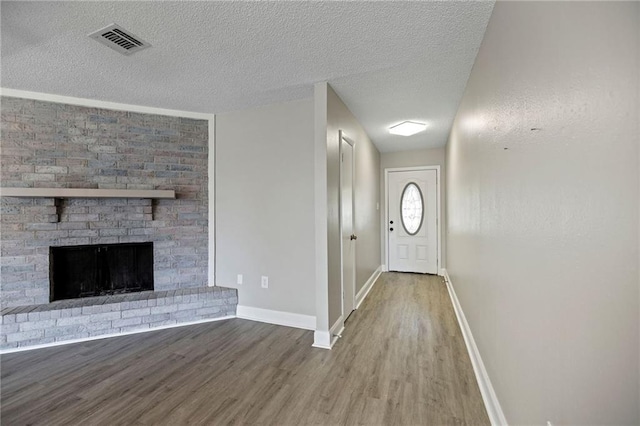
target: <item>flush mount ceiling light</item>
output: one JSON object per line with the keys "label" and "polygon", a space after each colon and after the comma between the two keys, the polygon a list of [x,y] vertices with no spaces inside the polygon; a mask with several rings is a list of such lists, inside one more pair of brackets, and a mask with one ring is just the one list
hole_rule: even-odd
{"label": "flush mount ceiling light", "polygon": [[427,128],[427,124],[409,121],[405,121],[401,123],[393,126],[389,128],[389,133],[396,135],[406,136],[410,136],[423,131]]}

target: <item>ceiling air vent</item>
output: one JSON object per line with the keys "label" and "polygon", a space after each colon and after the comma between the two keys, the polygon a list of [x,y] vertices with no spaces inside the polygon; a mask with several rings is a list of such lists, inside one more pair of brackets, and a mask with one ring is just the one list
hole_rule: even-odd
{"label": "ceiling air vent", "polygon": [[151,45],[132,33],[116,24],[112,24],[93,33],[88,36],[120,53],[126,55],[130,55],[138,51],[151,46]]}

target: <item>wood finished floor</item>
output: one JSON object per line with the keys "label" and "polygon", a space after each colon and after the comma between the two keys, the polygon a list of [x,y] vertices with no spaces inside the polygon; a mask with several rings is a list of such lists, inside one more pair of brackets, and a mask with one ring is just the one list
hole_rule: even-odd
{"label": "wood finished floor", "polygon": [[1,358],[1,425],[94,425],[269,424],[278,425],[323,424],[405,425],[485,424],[489,422],[445,285],[440,277],[413,274],[384,273],[363,304],[349,319],[343,335],[331,351],[312,348],[313,332],[236,319],[5,355]]}

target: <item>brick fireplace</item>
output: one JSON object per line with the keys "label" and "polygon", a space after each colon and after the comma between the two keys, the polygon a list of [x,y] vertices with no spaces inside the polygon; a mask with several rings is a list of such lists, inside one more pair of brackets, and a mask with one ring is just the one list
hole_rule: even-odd
{"label": "brick fireplace", "polygon": [[[235,314],[236,292],[225,289],[213,290],[207,287],[208,251],[208,122],[204,120],[101,109],[18,98],[1,97],[0,167],[2,187],[21,188],[77,188],[174,190],[177,198],[159,200],[128,198],[96,199],[74,198],[27,198],[1,197],[0,301],[3,315],[2,348],[64,340],[66,335],[53,333],[47,337],[46,329],[59,313],[50,314],[58,309],[71,309],[70,313],[95,313],[85,302],[76,306],[65,301],[50,303],[50,247],[139,243],[153,243],[154,292],[141,292],[134,301],[123,294],[110,301],[121,305],[109,307],[119,314],[142,300],[162,299],[164,303],[184,304],[183,295],[193,304],[182,317],[167,315],[155,318],[164,325],[172,321],[204,319],[196,311],[210,306],[204,302],[215,297],[218,313],[209,308],[209,315]],[[30,316],[38,321],[50,321],[38,328],[33,325],[22,327],[18,323],[29,322],[30,313],[50,313]],[[91,336],[93,331],[76,327],[71,335]],[[88,301],[95,304],[108,305],[109,299]],[[122,327],[104,328],[100,329],[116,334]],[[10,335],[30,330],[21,340]],[[110,312],[111,322],[124,319]],[[130,322],[126,327],[143,323]]]}

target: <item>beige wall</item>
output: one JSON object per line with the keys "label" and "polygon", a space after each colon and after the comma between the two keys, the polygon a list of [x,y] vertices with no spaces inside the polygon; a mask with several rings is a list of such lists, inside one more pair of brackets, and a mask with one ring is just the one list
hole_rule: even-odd
{"label": "beige wall", "polygon": [[639,140],[639,3],[555,2],[497,2],[463,98],[447,146],[448,188],[448,271],[509,424],[621,424],[639,424],[639,270],[638,266]]}
{"label": "beige wall", "polygon": [[[442,268],[446,267],[446,237],[445,233],[446,227],[446,181],[445,158],[445,147],[428,149],[391,152],[382,153],[380,157],[380,166],[381,170],[380,175],[381,201],[381,235],[384,236],[387,231],[387,226],[385,222],[384,206],[386,195],[385,175],[384,170],[388,168],[392,168],[422,166],[440,166],[441,187],[440,216],[442,224],[441,242]],[[387,264],[385,246],[382,249],[382,263]],[[383,236],[382,243],[384,245],[385,241]]]}
{"label": "beige wall", "polygon": [[[326,126],[327,228],[327,263],[328,277],[327,281],[328,326],[334,325],[342,313],[340,254],[339,202],[339,131],[342,130],[347,138],[355,142],[355,209],[354,213],[356,232],[358,236],[356,252],[356,291],[360,289],[380,265],[380,234],[379,230],[380,212],[377,208],[380,198],[379,180],[380,176],[380,154],[356,119],[330,86],[323,84],[316,87],[316,96],[322,100],[326,95]],[[327,309],[321,305],[319,309]],[[322,108],[322,103],[316,106]]]}
{"label": "beige wall", "polygon": [[[216,115],[215,187],[216,214],[216,285],[238,288],[240,305],[306,315],[315,315],[314,225],[313,114],[313,99],[276,104],[259,108]],[[269,276],[269,289],[261,289],[260,278],[263,274]],[[243,285],[236,285],[236,274],[244,274]]]}

